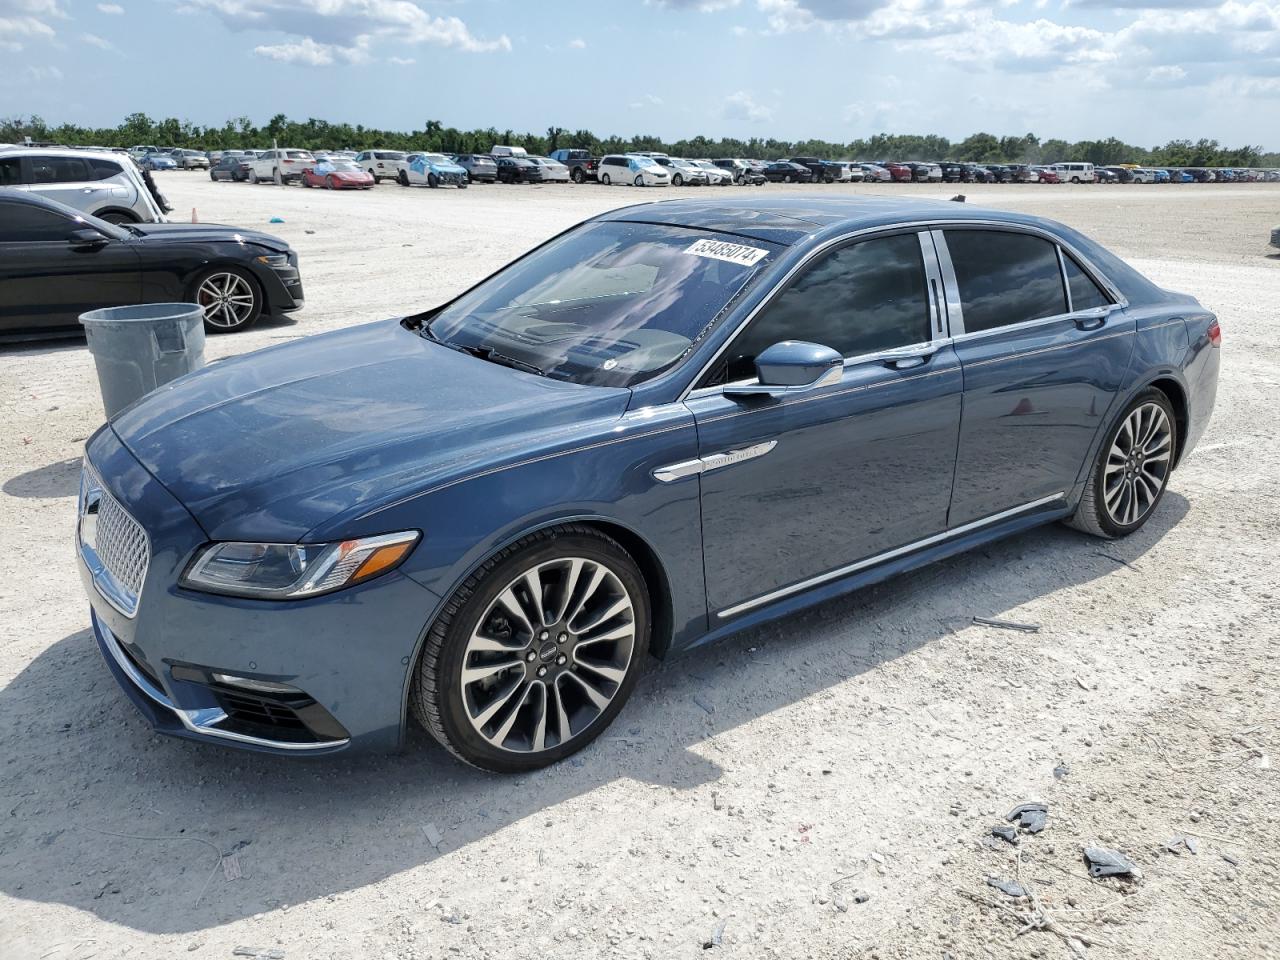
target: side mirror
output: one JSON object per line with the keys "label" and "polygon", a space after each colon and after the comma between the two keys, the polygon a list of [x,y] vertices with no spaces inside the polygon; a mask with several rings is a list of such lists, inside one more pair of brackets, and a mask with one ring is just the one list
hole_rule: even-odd
{"label": "side mirror", "polygon": [[108,242],[108,238],[94,228],[87,227],[73,230],[67,235],[67,241],[72,247],[95,248],[103,246]]}
{"label": "side mirror", "polygon": [[756,357],[757,382],[749,384],[734,384],[724,387],[723,395],[737,397],[758,396],[779,397],[804,392],[838,382],[843,375],[844,357],[832,348],[804,341],[782,341],[767,348]]}

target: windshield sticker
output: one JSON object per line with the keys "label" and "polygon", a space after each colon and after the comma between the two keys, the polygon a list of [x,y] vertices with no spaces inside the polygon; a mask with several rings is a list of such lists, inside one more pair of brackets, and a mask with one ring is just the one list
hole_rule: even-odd
{"label": "windshield sticker", "polygon": [[745,266],[753,266],[768,255],[769,250],[727,242],[703,239],[695,242],[684,251],[688,254],[725,261]]}

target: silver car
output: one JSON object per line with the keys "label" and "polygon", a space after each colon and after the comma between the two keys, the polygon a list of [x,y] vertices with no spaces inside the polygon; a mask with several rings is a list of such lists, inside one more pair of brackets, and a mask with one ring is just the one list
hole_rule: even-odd
{"label": "silver car", "polygon": [[208,169],[210,165],[209,157],[203,152],[187,149],[175,149],[170,152],[179,169]]}
{"label": "silver car", "polygon": [[148,189],[135,163],[125,155],[109,153],[47,148],[21,148],[0,153],[0,186],[30,191],[113,223],[161,222],[165,219],[159,205]]}
{"label": "silver car", "polygon": [[542,182],[570,182],[570,171],[568,166],[548,157],[530,155],[524,158],[536,164],[541,168],[542,176]]}

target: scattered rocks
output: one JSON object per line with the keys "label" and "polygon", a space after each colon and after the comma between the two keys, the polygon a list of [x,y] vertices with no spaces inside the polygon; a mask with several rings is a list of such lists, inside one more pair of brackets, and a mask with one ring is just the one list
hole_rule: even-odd
{"label": "scattered rocks", "polygon": [[1010,881],[988,876],[986,883],[990,886],[1013,898],[1024,898],[1028,897],[1028,891],[1022,884],[1016,881]]}
{"label": "scattered rocks", "polygon": [[1096,878],[1108,876],[1128,876],[1136,879],[1142,876],[1141,870],[1120,852],[1109,848],[1087,847],[1082,852],[1091,877]]}

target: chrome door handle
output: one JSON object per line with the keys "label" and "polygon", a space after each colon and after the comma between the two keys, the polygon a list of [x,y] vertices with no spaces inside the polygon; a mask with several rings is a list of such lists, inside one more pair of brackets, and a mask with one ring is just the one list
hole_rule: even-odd
{"label": "chrome door handle", "polygon": [[1075,317],[1075,324],[1081,331],[1092,331],[1100,328],[1106,323],[1106,318],[1102,316]]}
{"label": "chrome door handle", "polygon": [[893,369],[902,370],[918,367],[925,365],[932,356],[935,351],[929,351],[892,354],[886,355],[880,358],[880,362]]}

